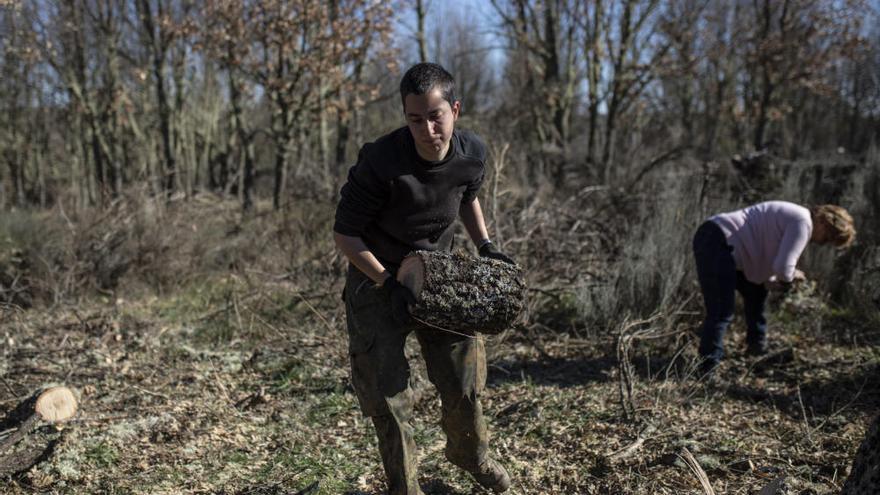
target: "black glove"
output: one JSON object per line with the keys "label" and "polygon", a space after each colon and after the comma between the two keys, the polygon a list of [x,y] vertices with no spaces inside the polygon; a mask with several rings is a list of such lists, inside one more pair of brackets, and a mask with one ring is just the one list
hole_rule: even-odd
{"label": "black glove", "polygon": [[514,260],[497,249],[493,243],[489,242],[485,242],[479,249],[479,254],[481,257],[493,259],[501,261],[510,264],[515,264]]}
{"label": "black glove", "polygon": [[410,321],[411,317],[408,305],[416,303],[416,299],[411,290],[403,285],[393,277],[389,276],[381,287],[389,293],[391,302],[392,316],[397,323],[401,325],[405,325]]}

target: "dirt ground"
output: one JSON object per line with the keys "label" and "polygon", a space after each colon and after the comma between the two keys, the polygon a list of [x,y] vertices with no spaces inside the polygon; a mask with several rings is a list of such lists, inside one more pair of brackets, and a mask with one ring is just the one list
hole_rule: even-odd
{"label": "dirt ground", "polygon": [[[0,309],[0,415],[41,387],[62,383],[75,389],[82,407],[76,419],[61,429],[45,425],[18,446],[51,440],[55,448],[33,468],[2,482],[2,493],[89,493],[382,494],[384,480],[370,423],[361,416],[348,378],[345,329],[336,285],[323,293],[305,293],[276,280],[259,285],[231,276],[210,279],[173,295],[126,300],[117,295],[78,305],[45,310]],[[698,307],[684,308],[659,331],[655,321],[631,325],[600,337],[587,332],[544,332],[536,324],[488,338],[490,386],[482,399],[491,431],[491,448],[515,478],[512,494],[665,494],[704,493],[697,478],[681,457],[685,449],[693,454],[717,493],[747,495],[782,477],[782,494],[835,494],[843,483],[869,418],[880,403],[879,359],[876,330],[806,293],[775,300],[770,335],[776,358],[765,360],[743,357],[743,325],[738,319],[728,336],[729,357],[714,381],[697,380],[691,374]],[[421,479],[426,494],[474,494],[483,492],[443,457],[444,438],[438,424],[439,402],[425,378],[413,346],[414,382],[420,396],[414,425],[421,458]],[[628,366],[621,376],[619,331],[631,337],[623,348]]]}

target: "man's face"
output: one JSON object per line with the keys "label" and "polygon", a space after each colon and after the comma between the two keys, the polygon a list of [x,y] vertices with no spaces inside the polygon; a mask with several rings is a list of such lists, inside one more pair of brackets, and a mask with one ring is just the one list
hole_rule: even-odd
{"label": "man's face", "polygon": [[407,94],[404,101],[404,110],[407,123],[415,142],[418,153],[423,158],[434,161],[442,159],[447,150],[460,109],[460,102],[456,101],[452,106],[443,98],[440,90],[434,89],[427,93],[422,95]]}

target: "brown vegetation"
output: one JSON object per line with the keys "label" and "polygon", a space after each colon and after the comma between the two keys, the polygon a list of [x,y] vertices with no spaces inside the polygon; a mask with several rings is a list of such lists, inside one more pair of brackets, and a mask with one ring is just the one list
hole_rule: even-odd
{"label": "brown vegetation", "polygon": [[[410,2],[417,32],[392,36],[393,14],[381,1],[216,1],[199,10],[177,0],[68,0],[59,2],[0,2],[0,342],[0,412],[4,417],[36,390],[65,384],[78,392],[80,411],[64,430],[40,424],[17,448],[52,444],[32,467],[0,481],[10,493],[377,493],[383,482],[370,427],[360,415],[348,379],[343,310],[339,298],[345,265],[330,236],[336,190],[361,143],[401,124],[394,69],[420,57],[437,60],[454,71],[465,106],[460,125],[477,130],[492,150],[481,195],[494,240],[522,265],[528,291],[522,324],[487,339],[489,386],[484,400],[495,451],[516,479],[512,493],[750,493],[777,479],[783,494],[839,492],[878,399],[877,327],[880,322],[880,175],[876,20],[863,1],[829,2],[612,0],[597,2],[499,0],[492,2],[496,39],[481,39],[476,15],[440,11],[438,2]],[[764,199],[841,204],[853,213],[860,237],[846,254],[816,248],[802,259],[811,283],[772,300],[771,338],[785,359],[753,360],[737,350],[744,332],[734,324],[730,356],[713,384],[694,380],[694,335],[701,309],[689,248],[694,228],[709,214]],[[416,428],[428,494],[462,494],[474,491],[471,481],[444,462],[436,401],[423,393]],[[415,390],[431,386],[414,358]],[[489,55],[500,42],[502,58]]]}

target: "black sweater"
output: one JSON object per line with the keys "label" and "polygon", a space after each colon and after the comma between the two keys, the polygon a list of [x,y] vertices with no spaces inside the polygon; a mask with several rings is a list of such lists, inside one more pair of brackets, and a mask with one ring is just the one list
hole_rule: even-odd
{"label": "black sweater", "polygon": [[350,169],[347,182],[342,188],[340,200],[336,212],[334,231],[343,235],[360,237],[382,263],[396,265],[412,250],[444,250],[450,248],[452,240],[452,225],[458,214],[461,205],[474,200],[483,180],[486,149],[482,141],[472,131],[454,130],[447,157],[438,162],[428,162],[418,157],[412,135],[406,126],[361,147],[357,163]]}

